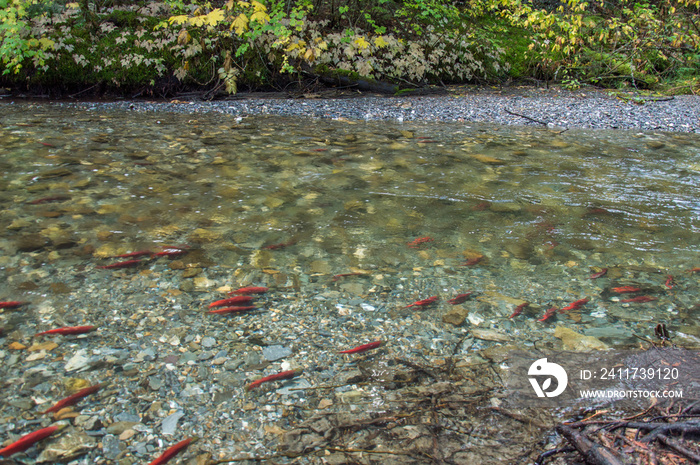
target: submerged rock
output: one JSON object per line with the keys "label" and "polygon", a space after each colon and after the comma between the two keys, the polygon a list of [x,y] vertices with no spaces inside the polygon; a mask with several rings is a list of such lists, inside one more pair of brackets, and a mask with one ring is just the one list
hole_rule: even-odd
{"label": "submerged rock", "polygon": [[45,237],[40,234],[26,234],[19,237],[16,241],[16,246],[19,251],[25,252],[29,252],[38,250],[42,249],[48,245],[48,241]]}
{"label": "submerged rock", "polygon": [[583,335],[565,327],[557,326],[553,335],[561,340],[565,350],[581,351],[600,350],[606,350],[610,348],[609,346],[596,337]]}
{"label": "submerged rock", "polygon": [[66,462],[86,453],[87,451],[96,447],[96,440],[82,431],[72,430],[67,432],[62,433],[57,440],[46,445],[37,459],[36,463],[49,463]]}
{"label": "submerged rock", "polygon": [[445,314],[443,315],[442,320],[445,323],[450,324],[454,326],[459,326],[463,324],[469,314],[469,309],[466,308],[460,305],[455,305]]}

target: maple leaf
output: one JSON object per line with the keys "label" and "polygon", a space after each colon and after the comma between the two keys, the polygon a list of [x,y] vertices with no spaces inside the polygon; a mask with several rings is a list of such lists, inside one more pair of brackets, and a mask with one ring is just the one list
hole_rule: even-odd
{"label": "maple leaf", "polygon": [[254,21],[260,23],[260,24],[264,24],[270,20],[270,16],[264,11],[257,11],[251,16],[250,21]]}
{"label": "maple leaf", "polygon": [[237,35],[242,35],[248,28],[248,22],[249,22],[248,18],[245,14],[241,13],[234,20],[231,25],[231,30],[235,29]]}
{"label": "maple leaf", "polygon": [[205,24],[206,20],[206,16],[197,16],[189,19],[189,23],[195,26],[195,27],[199,27]]}
{"label": "maple leaf", "polygon": [[168,20],[171,24],[175,23],[176,24],[183,24],[189,21],[189,17],[186,15],[177,15],[179,16],[174,16],[169,18]]}
{"label": "maple leaf", "polygon": [[289,37],[285,37],[277,40],[273,43],[273,47],[280,47],[290,42],[290,38]]}
{"label": "maple leaf", "polygon": [[55,42],[47,38],[43,37],[38,40],[40,45],[43,50],[47,50],[51,48],[55,45]]}
{"label": "maple leaf", "polygon": [[363,49],[363,50],[368,48],[370,44],[369,43],[365,38],[361,36],[354,40],[354,44],[358,46],[358,48]]}
{"label": "maple leaf", "polygon": [[324,51],[328,49],[328,45],[326,41],[324,41],[321,37],[317,37],[313,39],[316,46],[316,50],[320,51]]}
{"label": "maple leaf", "polygon": [[315,58],[314,54],[313,49],[309,48],[310,49],[307,49],[304,55],[304,59],[308,62],[313,62]]}
{"label": "maple leaf", "polygon": [[375,45],[380,48],[381,48],[385,47],[389,45],[384,39],[382,36],[380,36],[374,39],[374,41]]}
{"label": "maple leaf", "polygon": [[205,16],[207,18],[207,22],[206,22],[208,25],[215,26],[220,22],[224,20],[224,12],[219,8],[213,9],[210,13]]}
{"label": "maple leaf", "polygon": [[179,34],[177,40],[178,45],[185,45],[190,42],[191,38],[191,36],[187,30],[188,29],[183,29]]}
{"label": "maple leaf", "polygon": [[259,12],[266,12],[267,10],[266,6],[259,2],[255,0],[253,0],[252,3],[252,5],[254,9],[254,11]]}

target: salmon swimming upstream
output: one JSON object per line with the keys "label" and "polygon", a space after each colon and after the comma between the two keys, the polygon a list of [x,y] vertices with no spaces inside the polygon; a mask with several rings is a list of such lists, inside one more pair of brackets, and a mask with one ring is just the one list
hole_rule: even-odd
{"label": "salmon swimming upstream", "polygon": [[589,279],[597,279],[602,277],[606,275],[608,271],[608,268],[603,268],[602,270],[589,276],[588,280]]}
{"label": "salmon swimming upstream", "polygon": [[434,240],[434,239],[428,236],[423,236],[425,237],[420,237],[412,241],[407,243],[408,248],[418,248],[420,245],[435,241]]}
{"label": "salmon swimming upstream", "polygon": [[664,284],[668,289],[672,289],[674,287],[675,283],[674,279],[672,275],[667,275],[667,278]]}
{"label": "salmon swimming upstream", "polygon": [[258,308],[255,306],[230,306],[228,307],[219,308],[211,310],[206,313],[213,314],[222,314],[239,313],[243,313]]}
{"label": "salmon swimming upstream", "polygon": [[41,413],[44,414],[58,411],[67,406],[73,405],[83,398],[97,392],[102,388],[102,384],[98,384],[83,389],[59,401],[48,409]]}
{"label": "salmon swimming upstream", "polygon": [[468,266],[473,266],[479,263],[484,259],[484,255],[480,255],[469,259],[464,262],[465,263],[460,264],[460,266],[465,266],[470,267]]}
{"label": "salmon swimming upstream", "polygon": [[23,436],[19,439],[11,444],[1,449],[0,450],[0,456],[5,457],[9,457],[14,454],[26,450],[33,445],[51,435],[61,428],[58,426],[50,426],[38,430]]}
{"label": "salmon swimming upstream", "polygon": [[512,313],[509,317],[511,319],[521,314],[523,311],[525,307],[529,306],[529,302],[525,302],[515,307],[515,308]]}
{"label": "salmon swimming upstream", "polygon": [[209,304],[209,308],[225,306],[231,306],[241,304],[246,304],[253,301],[254,297],[250,296],[236,296],[233,297],[216,301]]}
{"label": "salmon swimming upstream", "polygon": [[436,296],[433,296],[426,299],[417,301],[402,308],[408,308],[416,306],[422,307],[430,305],[438,301],[440,297]]}
{"label": "salmon swimming upstream", "polygon": [[267,292],[270,289],[266,287],[247,286],[249,287],[243,287],[232,291],[227,294],[231,295],[240,294],[238,295],[246,294],[262,294]]}
{"label": "salmon swimming upstream", "polygon": [[564,307],[559,312],[563,312],[571,310],[576,310],[590,301],[590,298],[584,298],[582,299],[576,300],[576,301]]}
{"label": "salmon swimming upstream", "polygon": [[20,301],[2,301],[4,302],[0,302],[0,309],[6,309],[4,308],[11,309],[16,308],[27,304],[26,302]]}
{"label": "salmon swimming upstream", "polygon": [[259,379],[249,384],[246,388],[247,392],[265,383],[280,380],[284,380],[291,379],[297,376],[304,371],[301,369],[294,369],[281,372],[268,376]]}
{"label": "salmon swimming upstream", "polygon": [[555,307],[550,307],[541,318],[536,321],[543,322],[547,322],[550,318],[556,314],[558,309]]}
{"label": "salmon swimming upstream", "polygon": [[452,305],[457,305],[462,303],[469,299],[469,298],[472,294],[472,292],[468,292],[466,293],[462,293],[457,295],[453,298],[446,301]]}
{"label": "salmon swimming upstream", "polygon": [[351,354],[360,353],[380,347],[384,343],[381,341],[376,341],[369,343],[358,346],[351,349],[346,350],[338,352],[341,354]]}
{"label": "salmon swimming upstream", "polygon": [[52,335],[56,334],[61,335],[79,335],[88,333],[96,330],[98,327],[90,325],[86,325],[84,326],[62,327],[49,330],[35,334],[35,336],[48,335]]}
{"label": "salmon swimming upstream", "polygon": [[138,265],[142,263],[142,261],[137,259],[131,259],[133,260],[128,260],[114,263],[109,265],[97,266],[97,268],[102,269],[116,269],[136,267]]}
{"label": "salmon swimming upstream", "polygon": [[334,282],[339,280],[342,278],[353,276],[365,276],[369,274],[366,272],[350,272],[348,273],[343,273],[334,275],[331,280],[332,281]]}
{"label": "salmon swimming upstream", "polygon": [[157,458],[148,465],[164,465],[181,452],[182,452],[193,442],[198,438],[194,437],[192,438],[188,438],[182,441],[181,441],[170,447]]}
{"label": "salmon swimming upstream", "polygon": [[631,293],[638,292],[642,289],[637,287],[631,286],[622,286],[620,287],[614,287],[613,286],[612,291],[616,293]]}
{"label": "salmon swimming upstream", "polygon": [[153,252],[149,250],[140,250],[114,256],[113,258],[136,258],[144,256],[149,256],[153,254]]}

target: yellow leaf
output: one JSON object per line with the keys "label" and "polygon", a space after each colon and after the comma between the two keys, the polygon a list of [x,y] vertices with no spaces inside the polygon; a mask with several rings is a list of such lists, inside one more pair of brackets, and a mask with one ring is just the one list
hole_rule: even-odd
{"label": "yellow leaf", "polygon": [[76,9],[80,7],[79,3],[77,2],[73,2],[66,4],[66,6],[67,8]]}
{"label": "yellow leaf", "polygon": [[354,44],[358,46],[360,49],[364,49],[368,48],[369,44],[364,37],[361,36],[356,39],[355,38]]}
{"label": "yellow leaf", "polygon": [[219,8],[216,8],[206,15],[206,24],[213,26],[215,26],[224,19],[224,15],[223,11]]}
{"label": "yellow leaf", "polygon": [[176,16],[170,17],[168,21],[172,24],[174,23],[177,24],[183,24],[187,22],[188,22],[189,18],[187,15],[180,15]]}
{"label": "yellow leaf", "polygon": [[266,12],[267,10],[266,6],[259,2],[255,0],[252,1],[252,5],[253,7],[255,12]]}
{"label": "yellow leaf", "polygon": [[241,13],[234,20],[231,26],[232,31],[234,29],[239,36],[243,34],[248,28],[248,22],[249,22],[248,18],[245,14]]}
{"label": "yellow leaf", "polygon": [[246,8],[250,6],[250,3],[245,1],[240,1],[239,0],[238,5],[244,8]]}
{"label": "yellow leaf", "polygon": [[45,50],[52,48],[55,44],[55,42],[47,38],[43,37],[39,39],[39,43],[42,49]]}
{"label": "yellow leaf", "polygon": [[250,21],[254,21],[263,24],[269,21],[270,19],[269,15],[263,11],[257,11],[251,16]]}
{"label": "yellow leaf", "polygon": [[382,36],[380,36],[374,39],[374,41],[375,45],[380,48],[382,48],[388,46],[388,43],[384,40]]}
{"label": "yellow leaf", "polygon": [[288,37],[277,39],[273,45],[275,47],[281,46],[287,44],[290,40],[290,38]]}
{"label": "yellow leaf", "polygon": [[190,42],[191,38],[191,36],[187,30],[188,29],[184,29],[179,33],[177,41],[178,45],[185,45]]}
{"label": "yellow leaf", "polygon": [[206,16],[197,16],[189,19],[189,23],[195,26],[196,27],[200,27],[205,24],[206,20]]}
{"label": "yellow leaf", "polygon": [[313,50],[309,48],[310,49],[307,49],[305,54],[304,55],[304,59],[308,62],[313,62],[315,58],[314,55]]}

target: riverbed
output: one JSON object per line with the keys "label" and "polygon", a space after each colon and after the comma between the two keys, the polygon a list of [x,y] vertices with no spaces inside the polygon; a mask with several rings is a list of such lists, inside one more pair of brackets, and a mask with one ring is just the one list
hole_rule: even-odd
{"label": "riverbed", "polygon": [[[186,436],[201,437],[186,454],[217,459],[275,456],[278,462],[318,463],[352,457],[360,464],[380,460],[367,449],[388,450],[383,463],[423,463],[425,450],[459,461],[508,462],[527,455],[540,433],[573,410],[536,414],[530,429],[491,410],[505,394],[491,368],[507,350],[541,347],[572,350],[635,348],[665,323],[677,344],[697,349],[700,333],[697,312],[700,193],[700,137],[692,132],[595,129],[533,123],[508,125],[453,119],[449,121],[339,116],[326,111],[320,118],[232,111],[187,111],[188,103],[124,104],[4,104],[0,140],[3,154],[0,300],[22,302],[0,313],[0,371],[7,400],[0,414],[1,437],[15,436],[49,424],[63,423],[70,463],[143,463]],[[236,289],[253,286],[268,289],[245,302],[252,308],[223,314],[207,313]],[[80,386],[104,384],[99,393],[52,417],[39,414]],[[42,331],[74,326],[95,326],[85,335],[35,335]],[[294,370],[293,378],[250,387],[257,378]],[[444,430],[433,439],[425,431],[437,416]],[[376,341],[382,345],[350,355],[339,352]],[[573,331],[573,339],[555,335],[559,327]],[[41,447],[29,451],[25,462],[34,463]],[[449,416],[435,401],[452,402]]]}

